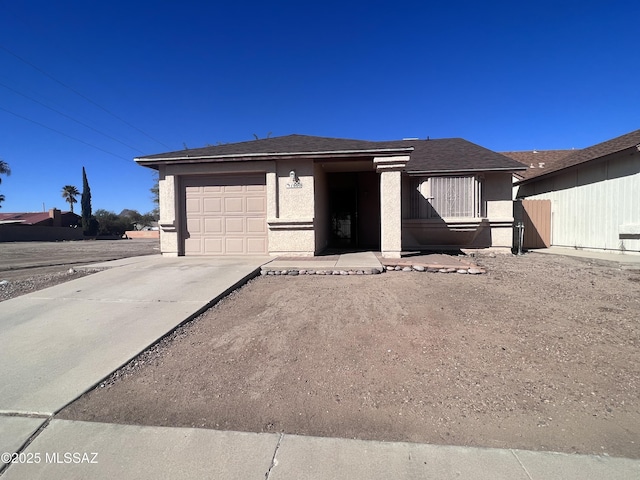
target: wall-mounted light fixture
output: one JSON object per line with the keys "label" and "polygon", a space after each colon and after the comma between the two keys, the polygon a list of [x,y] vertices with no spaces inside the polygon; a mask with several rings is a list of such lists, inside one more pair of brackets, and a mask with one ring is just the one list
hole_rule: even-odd
{"label": "wall-mounted light fixture", "polygon": [[294,169],[292,169],[289,173],[289,183],[287,183],[286,187],[289,188],[302,188],[302,185]]}

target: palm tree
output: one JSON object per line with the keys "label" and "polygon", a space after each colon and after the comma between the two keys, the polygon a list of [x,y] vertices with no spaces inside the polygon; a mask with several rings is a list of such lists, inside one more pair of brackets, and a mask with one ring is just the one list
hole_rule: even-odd
{"label": "palm tree", "polygon": [[[7,175],[7,176],[11,174],[11,171],[9,165],[4,161],[0,159],[0,175]],[[0,184],[2,179],[0,176]]]}
{"label": "palm tree", "polygon": [[76,187],[71,185],[63,186],[62,192],[62,196],[70,205],[71,214],[73,211],[73,203],[77,203],[76,196],[80,194],[80,193]]}
{"label": "palm tree", "polygon": [[[0,159],[0,175],[7,175],[7,176],[11,174],[11,171],[9,165],[4,161]],[[0,195],[0,203],[2,203],[5,199],[4,195]],[[2,179],[0,176],[0,184]]]}

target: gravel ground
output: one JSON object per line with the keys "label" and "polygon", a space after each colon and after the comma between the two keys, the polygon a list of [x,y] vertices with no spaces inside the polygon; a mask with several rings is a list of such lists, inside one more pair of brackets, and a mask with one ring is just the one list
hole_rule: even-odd
{"label": "gravel ground", "polygon": [[0,242],[0,302],[5,300],[36,291],[91,274],[99,270],[91,269],[79,269],[78,266],[136,256],[158,254],[158,240],[91,240],[89,241],[55,242]]}
{"label": "gravel ground", "polygon": [[60,413],[60,418],[146,425],[181,426],[263,432],[278,431],[308,435],[599,454],[640,458],[640,353],[640,269],[623,269],[617,264],[533,253],[523,256],[480,256],[475,259],[489,271],[485,276],[391,271],[377,276],[307,277],[259,277],[146,352]]}
{"label": "gravel ground", "polygon": [[5,280],[0,280],[0,302],[40,290],[62,283],[89,275],[98,271],[97,269],[88,269],[76,270],[72,268],[63,272],[50,273],[27,276],[18,280],[9,281]]}

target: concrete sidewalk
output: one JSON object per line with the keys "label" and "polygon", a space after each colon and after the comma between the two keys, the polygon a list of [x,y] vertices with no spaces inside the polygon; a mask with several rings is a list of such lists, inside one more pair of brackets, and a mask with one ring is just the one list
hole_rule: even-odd
{"label": "concrete sidewalk", "polygon": [[154,479],[333,480],[337,479],[360,480],[416,479],[461,480],[628,480],[640,478],[640,461],[629,459],[514,450],[493,449],[311,437],[283,434],[264,434],[181,428],[131,426],[61,420],[53,420],[23,453],[23,463],[14,463],[1,475],[2,480],[21,480],[44,479],[52,480],[91,479],[149,480]]}
{"label": "concrete sidewalk", "polygon": [[625,254],[600,251],[594,251],[562,247],[552,247],[541,249],[530,250],[529,253],[534,253],[558,255],[562,255],[595,260],[600,260],[612,262],[616,262],[622,265],[634,268],[638,268],[640,265],[640,255],[634,254]]}

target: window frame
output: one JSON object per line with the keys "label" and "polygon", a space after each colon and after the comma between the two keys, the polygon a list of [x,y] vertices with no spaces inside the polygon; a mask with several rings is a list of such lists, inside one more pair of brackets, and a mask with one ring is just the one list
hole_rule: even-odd
{"label": "window frame", "polygon": [[[409,176],[408,219],[415,220],[426,220],[454,218],[475,219],[486,218],[486,205],[484,197],[484,176],[479,174],[473,175],[459,175]],[[445,196],[453,194],[455,198]]]}

